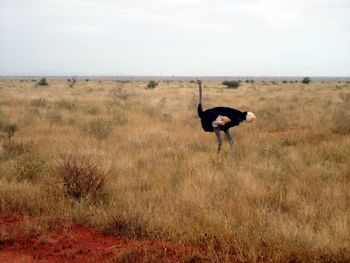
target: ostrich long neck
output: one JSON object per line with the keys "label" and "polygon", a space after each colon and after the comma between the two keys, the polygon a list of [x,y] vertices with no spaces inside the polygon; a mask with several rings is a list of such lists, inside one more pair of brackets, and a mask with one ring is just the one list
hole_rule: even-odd
{"label": "ostrich long neck", "polygon": [[203,85],[199,84],[199,100],[198,104],[202,104],[202,86]]}

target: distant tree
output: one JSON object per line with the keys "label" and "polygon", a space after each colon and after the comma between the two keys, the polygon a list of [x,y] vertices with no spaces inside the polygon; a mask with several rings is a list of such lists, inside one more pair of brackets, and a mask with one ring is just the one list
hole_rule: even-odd
{"label": "distant tree", "polygon": [[71,88],[75,87],[74,86],[77,81],[77,79],[73,77],[69,79],[66,80],[69,82],[69,87]]}
{"label": "distant tree", "polygon": [[154,81],[155,80],[150,80],[147,85],[147,89],[153,89],[157,87],[158,86],[158,82]]}
{"label": "distant tree", "polygon": [[285,80],[283,80],[282,83],[284,84],[289,83]]}
{"label": "distant tree", "polygon": [[47,82],[46,78],[41,78],[39,82],[38,81],[37,85],[42,86],[48,86],[48,82]]}
{"label": "distant tree", "polygon": [[229,88],[236,89],[240,86],[240,82],[235,80],[231,80],[233,81],[225,81],[221,83]]}
{"label": "distant tree", "polygon": [[302,80],[302,83],[305,84],[309,84],[311,81],[312,80],[308,77],[304,77]]}

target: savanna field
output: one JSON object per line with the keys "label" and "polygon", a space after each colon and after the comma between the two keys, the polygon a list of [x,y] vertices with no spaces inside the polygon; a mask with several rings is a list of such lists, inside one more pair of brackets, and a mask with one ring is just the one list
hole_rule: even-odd
{"label": "savanna field", "polygon": [[[255,122],[230,129],[234,138],[235,158],[231,159],[228,142],[224,141],[222,152],[218,155],[215,134],[202,131],[197,113],[198,89],[197,84],[189,81],[161,81],[155,89],[146,89],[147,81],[124,81],[89,79],[79,79],[72,89],[66,79],[48,79],[49,86],[39,86],[31,80],[4,80],[0,81],[0,212],[3,217],[20,216],[28,219],[14,229],[0,227],[0,248],[20,235],[27,241],[38,235],[48,235],[60,223],[66,229],[75,224],[93,227],[102,233],[133,240],[162,241],[195,248],[190,253],[173,256],[172,261],[190,262],[350,262],[350,83],[343,81],[314,81],[310,84],[257,81],[253,84],[243,82],[239,89],[229,89],[217,81],[204,80],[203,95],[203,107],[226,106],[254,112],[257,118]],[[130,262],[140,258],[131,250],[111,257],[111,262]],[[152,263],[152,256],[143,251],[142,260]]]}

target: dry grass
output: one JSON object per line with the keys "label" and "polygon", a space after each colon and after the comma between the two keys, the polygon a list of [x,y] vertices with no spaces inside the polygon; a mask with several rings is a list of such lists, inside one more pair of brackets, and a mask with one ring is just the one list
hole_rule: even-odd
{"label": "dry grass", "polygon": [[[243,84],[238,90],[230,90],[215,82],[204,83],[204,108],[225,105],[256,112],[257,122],[243,125],[232,130],[235,139],[236,155],[234,162],[229,157],[228,145],[224,143],[224,152],[217,156],[215,136],[201,130],[196,113],[197,86],[187,82],[162,82],[154,90],[145,90],[147,82],[118,83],[111,81],[79,81],[72,90],[67,87],[65,80],[48,80],[50,86],[37,87],[30,81],[4,80],[0,81],[0,127],[5,127],[7,123],[16,123],[18,130],[11,140],[11,148],[5,133],[0,136],[0,208],[4,211],[15,211],[56,216],[76,222],[88,223],[106,231],[131,237],[163,239],[194,244],[203,247],[204,256],[215,262],[238,260],[251,262],[266,261],[282,262],[287,261],[329,262],[350,260],[350,102],[350,86],[345,83],[313,83],[307,86],[298,83],[278,84]],[[102,170],[111,171],[111,175],[106,179],[103,202],[93,202],[87,197],[74,202],[66,194],[66,189],[56,172],[61,154],[83,155],[98,161]]]}

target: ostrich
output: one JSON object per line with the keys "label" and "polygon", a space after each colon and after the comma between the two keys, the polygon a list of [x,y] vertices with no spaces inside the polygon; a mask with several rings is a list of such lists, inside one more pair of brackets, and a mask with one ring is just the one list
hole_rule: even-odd
{"label": "ostrich", "polygon": [[198,112],[198,116],[200,117],[203,130],[207,132],[215,132],[218,144],[217,152],[220,153],[221,148],[222,144],[222,139],[219,131],[224,131],[230,145],[231,153],[233,157],[234,154],[233,143],[233,139],[230,133],[229,129],[234,126],[238,126],[242,121],[251,122],[255,120],[255,115],[251,112],[242,112],[236,109],[225,107],[217,107],[209,109],[203,111],[202,106],[202,80],[197,80],[199,88],[199,101],[197,110]]}

